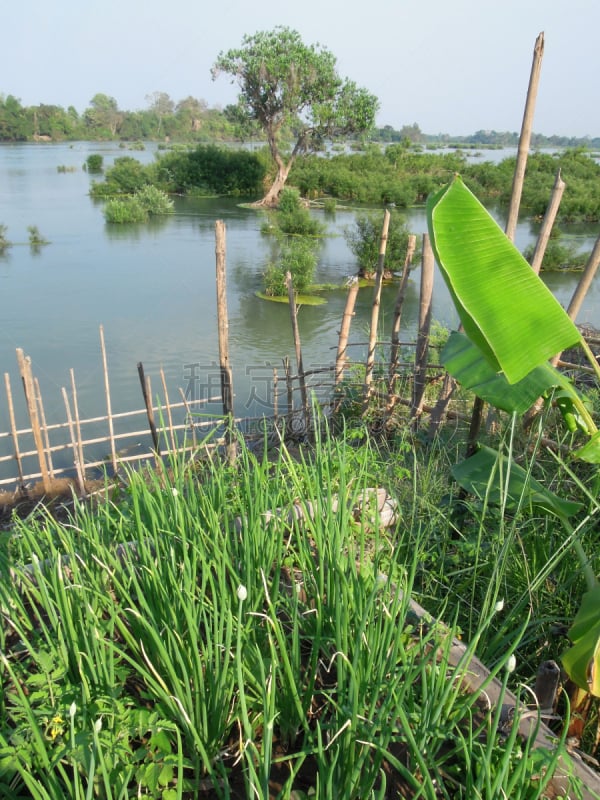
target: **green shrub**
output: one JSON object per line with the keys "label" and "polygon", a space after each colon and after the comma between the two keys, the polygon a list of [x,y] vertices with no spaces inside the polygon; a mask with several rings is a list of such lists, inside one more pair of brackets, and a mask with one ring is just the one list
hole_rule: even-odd
{"label": "green shrub", "polygon": [[173,202],[166,193],[154,186],[146,185],[134,194],[134,198],[139,202],[149,215],[166,215],[173,211]]}
{"label": "green shrub", "polygon": [[142,222],[148,220],[148,212],[137,197],[131,197],[120,199],[113,199],[108,201],[105,206],[104,211],[106,222],[120,224]]}
{"label": "green shrub", "polygon": [[313,281],[317,263],[317,248],[314,242],[309,239],[300,237],[292,237],[282,241],[281,249],[278,263],[270,262],[264,274],[265,286],[265,293],[270,296],[283,296],[287,295],[286,278],[286,272],[291,272],[294,288],[297,293],[304,294],[309,291]]}
{"label": "green shrub", "polygon": [[34,246],[48,244],[48,241],[41,235],[37,226],[33,225],[27,227],[29,234],[29,243]]}
{"label": "green shrub", "polygon": [[91,154],[86,158],[85,166],[88,172],[93,173],[98,173],[102,172],[103,168],[103,156],[99,154]]}
{"label": "green shrub", "polygon": [[[350,249],[357,259],[362,272],[369,272],[375,270],[378,262],[383,216],[382,212],[368,212],[357,216],[354,227],[346,228],[344,235]],[[396,212],[391,212],[386,251],[385,264],[386,270],[398,271],[403,268],[407,252],[409,232],[406,227],[405,218]]]}
{"label": "green shrub", "polygon": [[7,226],[3,224],[0,224],[0,252],[12,244],[6,237],[7,230]]}

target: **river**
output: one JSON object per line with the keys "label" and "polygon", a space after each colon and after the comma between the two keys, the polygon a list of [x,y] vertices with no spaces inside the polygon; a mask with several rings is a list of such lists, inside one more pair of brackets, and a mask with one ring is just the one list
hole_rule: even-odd
{"label": "river", "polygon": [[[190,396],[213,394],[219,385],[215,285],[214,221],[222,218],[226,224],[230,346],[237,414],[269,413],[268,383],[273,366],[280,367],[283,356],[294,354],[288,306],[261,300],[256,296],[270,251],[270,241],[260,233],[262,214],[228,198],[176,199],[174,215],[144,225],[112,226],[105,223],[101,207],[88,194],[92,177],[82,168],[90,152],[103,154],[105,168],[118,156],[131,155],[145,162],[154,158],[155,147],[129,153],[114,143],[0,145],[0,221],[13,245],[0,254],[0,367],[9,375],[15,399],[18,427],[27,427],[14,349],[21,348],[32,358],[33,373],[39,379],[47,421],[66,419],[60,388],[70,386],[69,369],[74,369],[82,418],[106,413],[98,326],[104,327],[114,412],[127,411],[143,407],[136,365],[140,360],[155,382],[162,366],[172,395],[182,386]],[[346,295],[342,288],[327,294],[327,305],[301,308],[299,318],[305,368],[332,364]],[[322,247],[316,280],[341,285],[358,268],[342,234],[354,221],[355,211],[339,210],[332,216],[323,216],[330,232]],[[433,319],[453,327],[458,319],[444,285],[438,275],[434,295]],[[403,337],[414,337],[419,287],[417,270],[410,279],[403,317]],[[359,295],[351,340],[365,341],[371,303],[371,290],[363,289]],[[547,277],[547,283],[563,304],[567,304],[578,278],[573,274]],[[580,319],[600,327],[600,289],[596,283],[584,305]],[[396,287],[385,287],[382,300],[382,336],[388,338]],[[409,228],[419,235],[426,230],[425,212],[420,208],[407,212]],[[516,242],[521,249],[534,240],[536,228],[525,221],[518,226]],[[35,225],[50,243],[35,249],[28,244],[28,227]],[[0,433],[10,429],[4,390],[0,390]],[[592,249],[592,231],[580,231],[582,246]],[[11,442],[0,439],[0,456]]]}

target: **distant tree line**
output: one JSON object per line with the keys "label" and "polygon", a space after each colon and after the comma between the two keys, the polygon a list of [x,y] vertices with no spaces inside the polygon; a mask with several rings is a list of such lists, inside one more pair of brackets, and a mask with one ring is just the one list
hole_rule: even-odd
{"label": "distant tree line", "polygon": [[256,132],[237,123],[230,109],[209,108],[205,101],[190,96],[178,102],[173,101],[166,93],[156,92],[146,97],[148,108],[137,111],[126,111],[119,109],[117,101],[106,94],[98,93],[91,100],[89,105],[81,115],[72,105],[67,109],[54,105],[23,106],[18,98],[11,95],[0,95],[0,141],[11,142],[45,140],[59,141],[70,140],[123,140],[127,141],[146,140],[204,141],[227,140],[244,140],[252,137]]}
{"label": "distant tree line", "polygon": [[[0,94],[0,142],[34,141],[38,139],[55,141],[108,140],[162,140],[200,142],[229,141],[246,141],[261,138],[258,126],[249,125],[247,118],[241,119],[238,106],[228,106],[223,109],[209,107],[206,101],[189,96],[176,102],[165,92],[155,92],[146,96],[147,108],[135,111],[121,110],[113,97],[100,93],[95,95],[81,115],[72,105],[65,109],[58,105],[44,104],[24,107],[16,96]],[[397,129],[390,125],[375,128],[369,138],[380,143],[403,143],[407,145],[436,146],[442,145],[459,148],[478,147],[496,148],[517,146],[519,133],[480,130],[468,136],[452,136],[441,133],[434,135],[424,133],[416,122]],[[585,147],[591,149],[600,149],[600,137],[573,137],[533,134],[532,147]]]}

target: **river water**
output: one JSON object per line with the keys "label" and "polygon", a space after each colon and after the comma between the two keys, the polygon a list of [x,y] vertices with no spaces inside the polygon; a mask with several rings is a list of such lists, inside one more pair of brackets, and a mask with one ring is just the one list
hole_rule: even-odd
{"label": "river water", "polygon": [[[21,348],[31,357],[33,373],[39,380],[47,421],[65,421],[65,411],[60,389],[70,385],[69,369],[74,368],[81,418],[103,415],[106,411],[98,326],[104,327],[114,413],[143,407],[136,364],[141,361],[158,391],[158,372],[162,366],[171,396],[181,387],[192,397],[214,395],[219,386],[215,280],[215,220],[224,219],[227,232],[227,269],[230,346],[237,414],[244,415],[270,413],[269,383],[273,366],[280,368],[283,356],[294,356],[288,305],[265,302],[256,296],[270,252],[270,241],[260,233],[262,215],[231,198],[177,199],[174,215],[140,226],[107,226],[100,206],[88,196],[91,177],[82,167],[89,153],[103,154],[105,169],[117,156],[132,155],[145,163],[154,158],[154,148],[130,153],[111,143],[0,145],[0,219],[13,246],[0,253],[0,368],[10,376],[19,428],[27,425],[14,349]],[[299,319],[305,369],[332,364],[345,301],[344,279],[358,270],[342,232],[355,221],[354,211],[338,209],[334,216],[324,216],[329,233],[322,246],[316,280],[341,286],[327,295],[327,305],[300,308]],[[418,310],[419,271],[410,278],[403,316],[403,338],[413,338]],[[439,275],[434,290],[433,318],[446,326],[456,326],[457,316]],[[350,341],[365,342],[370,315],[371,289],[362,289],[359,295]],[[568,303],[578,276],[556,275],[546,280],[562,304]],[[597,284],[590,293],[579,319],[600,326],[600,288]],[[396,287],[384,287],[381,310],[382,337],[388,339]],[[409,228],[419,235],[427,229],[424,210],[416,209],[407,213]],[[521,249],[535,239],[535,225],[520,223],[515,241]],[[28,244],[28,227],[34,224],[50,243],[35,249]],[[10,429],[4,389],[0,390],[0,434]],[[595,233],[581,229],[581,244],[591,250]],[[7,439],[0,439],[0,456],[11,445]]]}

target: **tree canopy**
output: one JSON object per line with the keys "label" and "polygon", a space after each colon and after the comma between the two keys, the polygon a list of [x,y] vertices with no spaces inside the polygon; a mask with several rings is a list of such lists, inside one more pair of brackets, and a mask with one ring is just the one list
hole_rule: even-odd
{"label": "tree canopy", "polygon": [[[273,30],[244,37],[241,47],[219,54],[212,71],[214,79],[222,73],[229,74],[239,87],[238,108],[240,115],[260,126],[265,134],[277,171],[273,184],[261,202],[265,205],[275,205],[297,155],[321,149],[323,141],[366,132],[373,126],[378,105],[377,98],[348,79],[342,79],[336,70],[336,57],[320,45],[305,45],[298,32],[279,25]],[[291,131],[295,140],[291,153],[286,157],[283,150],[282,133]]]}

